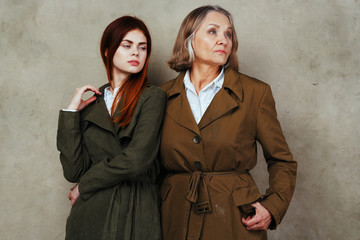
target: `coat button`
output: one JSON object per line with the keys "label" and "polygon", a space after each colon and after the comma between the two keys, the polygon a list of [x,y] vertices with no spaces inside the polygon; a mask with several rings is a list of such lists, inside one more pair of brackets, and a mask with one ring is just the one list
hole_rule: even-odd
{"label": "coat button", "polygon": [[193,139],[193,142],[197,144],[198,144],[202,141],[201,140],[200,136],[196,135]]}
{"label": "coat button", "polygon": [[196,161],[195,164],[196,169],[199,170],[202,168],[202,163],[198,161]]}

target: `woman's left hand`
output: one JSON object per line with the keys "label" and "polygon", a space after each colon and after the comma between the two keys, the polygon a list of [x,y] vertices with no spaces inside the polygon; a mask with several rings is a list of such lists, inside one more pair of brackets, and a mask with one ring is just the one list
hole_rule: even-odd
{"label": "woman's left hand", "polygon": [[78,184],[76,184],[72,189],[71,187],[71,191],[68,196],[70,201],[71,201],[71,206],[73,206],[76,200],[77,200],[80,195],[78,187]]}
{"label": "woman's left hand", "polygon": [[249,216],[247,219],[243,218],[242,219],[243,224],[246,226],[247,230],[267,230],[272,220],[271,216],[268,210],[258,202],[256,202],[250,205],[255,208],[256,213],[255,215],[251,217]]}

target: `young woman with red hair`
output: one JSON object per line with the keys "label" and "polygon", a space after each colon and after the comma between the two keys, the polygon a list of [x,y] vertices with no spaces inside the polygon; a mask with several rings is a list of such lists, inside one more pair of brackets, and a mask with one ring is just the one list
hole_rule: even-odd
{"label": "young woman with red hair", "polygon": [[[99,88],[88,85],[76,89],[68,108],[60,111],[58,127],[57,144],[65,178],[71,182],[77,183],[69,195],[72,207],[66,226],[66,239],[88,240],[111,239],[161,239],[158,191],[155,182],[159,169],[157,157],[160,139],[160,131],[166,99],[166,95],[160,88],[148,85],[146,75],[151,49],[151,39],[146,26],[142,21],[134,17],[124,16],[113,21],[105,30],[101,40],[100,51],[107,73],[109,83]],[[89,91],[95,92],[93,96],[86,100],[82,100],[83,94]]]}

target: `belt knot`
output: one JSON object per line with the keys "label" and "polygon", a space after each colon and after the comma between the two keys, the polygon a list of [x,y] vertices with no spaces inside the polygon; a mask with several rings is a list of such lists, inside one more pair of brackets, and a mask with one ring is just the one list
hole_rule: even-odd
{"label": "belt knot", "polygon": [[193,203],[196,203],[198,195],[198,189],[202,174],[202,172],[200,171],[194,171],[191,176],[189,182],[189,188],[187,193],[185,197],[187,200]]}

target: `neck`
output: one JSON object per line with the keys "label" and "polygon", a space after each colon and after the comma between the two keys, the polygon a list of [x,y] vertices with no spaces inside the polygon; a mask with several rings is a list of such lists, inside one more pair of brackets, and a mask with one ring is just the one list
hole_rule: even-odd
{"label": "neck", "polygon": [[217,77],[221,70],[222,69],[218,66],[213,66],[197,64],[194,62],[192,66],[192,68],[190,72],[190,80],[194,86],[197,94],[207,85],[213,80]]}
{"label": "neck", "polygon": [[129,78],[129,74],[125,74],[117,73],[118,74],[113,73],[113,78],[111,82],[111,86],[110,90],[112,94],[115,88],[117,88],[121,87],[122,84]]}

